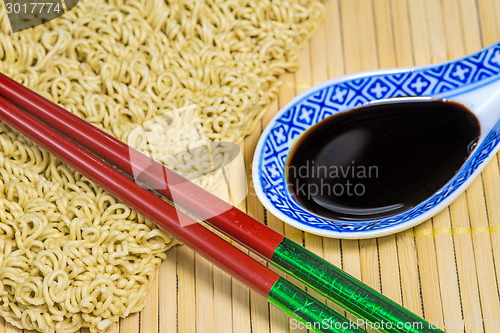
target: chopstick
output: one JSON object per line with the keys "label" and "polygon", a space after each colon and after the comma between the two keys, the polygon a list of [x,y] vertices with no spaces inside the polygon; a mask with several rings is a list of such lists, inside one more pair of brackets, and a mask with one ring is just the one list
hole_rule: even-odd
{"label": "chopstick", "polygon": [[[133,181],[73,142],[39,121],[2,97],[0,97],[0,119],[46,149],[54,155],[127,204],[152,221],[172,234],[186,245],[242,282],[292,317],[309,324],[316,332],[365,332],[317,300],[253,259],[201,225],[194,222],[183,227],[179,222],[180,218],[186,221],[190,218],[146,189],[139,186]],[[318,325],[318,323],[328,323],[328,325]]]}
{"label": "chopstick", "polygon": [[241,244],[354,314],[373,323],[378,323],[381,332],[404,333],[442,332],[411,312],[311,252],[257,221],[243,212],[185,179],[179,175],[81,119],[0,73],[0,95],[23,108],[31,114],[128,174],[133,175],[135,169],[144,170],[136,179],[146,184],[165,184],[165,189],[157,191],[186,210],[204,220],[209,224]]}

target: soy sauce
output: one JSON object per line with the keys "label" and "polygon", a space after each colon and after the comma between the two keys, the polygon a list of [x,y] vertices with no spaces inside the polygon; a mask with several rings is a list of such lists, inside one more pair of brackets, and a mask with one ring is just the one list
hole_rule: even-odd
{"label": "soy sauce", "polygon": [[287,183],[295,199],[305,208],[315,214],[331,219],[343,221],[365,221],[392,216],[408,210],[430,197],[446,184],[462,166],[476,145],[480,135],[480,125],[475,115],[462,105],[444,100],[417,100],[409,102],[391,102],[369,105],[331,116],[309,129],[299,140],[289,155],[286,167]]}

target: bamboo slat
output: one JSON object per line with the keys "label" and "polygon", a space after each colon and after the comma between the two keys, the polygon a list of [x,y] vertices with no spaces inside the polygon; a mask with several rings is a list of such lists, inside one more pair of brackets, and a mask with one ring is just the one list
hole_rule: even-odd
{"label": "bamboo slat", "polygon": [[204,299],[196,299],[195,267],[194,269],[194,253],[189,249],[183,246],[177,248],[177,264],[178,286],[177,302],[178,306],[178,332],[183,333],[196,332],[196,315],[197,303],[204,302]]}
{"label": "bamboo slat", "polygon": [[499,5],[497,0],[477,0],[477,4],[478,12],[480,18],[481,36],[482,41],[484,45],[490,44],[498,40],[498,9]]}
{"label": "bamboo slat", "polygon": [[439,278],[439,286],[442,302],[443,322],[441,327],[447,327],[447,333],[463,332],[462,325],[455,324],[449,325],[455,321],[460,321],[462,317],[462,312],[458,279],[453,239],[451,228],[450,211],[446,209],[433,218],[433,232],[436,249],[436,255]]}
{"label": "bamboo slat", "polygon": [[176,248],[173,248],[167,252],[167,259],[163,261],[159,269],[158,276],[158,301],[159,321],[158,325],[166,332],[177,332],[177,287],[176,264]]}
{"label": "bamboo slat", "polygon": [[492,162],[485,169],[483,173],[483,182],[485,191],[487,210],[489,221],[490,234],[492,243],[494,259],[495,259],[495,265],[497,281],[497,286],[500,286],[500,251],[498,250],[500,247],[500,191],[498,191],[500,184],[500,173],[498,159],[494,158]]}
{"label": "bamboo slat", "polygon": [[[359,37],[362,31],[359,28],[359,11],[363,5],[359,1],[343,0],[340,2],[341,6],[341,16],[344,51],[343,58],[344,56],[345,72],[347,73],[351,73],[363,70],[361,63],[361,53],[358,48],[363,46],[360,42]],[[359,243],[355,240],[344,240],[341,242],[343,259],[343,269],[352,275],[358,278],[361,278],[360,256],[359,249]],[[370,5],[370,2],[365,2],[365,4]]]}
{"label": "bamboo slat", "polygon": [[[490,235],[488,231],[488,219],[484,196],[484,192],[482,184],[482,177],[476,179],[467,191],[468,210],[469,210],[474,253],[476,263],[478,284],[481,302],[482,315],[486,318],[500,318],[500,305],[498,301],[498,287],[495,277],[495,273],[492,244]],[[484,322],[485,332],[493,332],[498,330]],[[497,293],[491,292],[496,290]]]}
{"label": "bamboo slat", "polygon": [[226,274],[217,268],[214,268],[213,274],[214,276],[214,296],[213,305],[216,310],[214,313],[214,332],[233,332],[232,327],[232,321],[228,319],[233,317],[232,301],[231,294],[231,278]]}

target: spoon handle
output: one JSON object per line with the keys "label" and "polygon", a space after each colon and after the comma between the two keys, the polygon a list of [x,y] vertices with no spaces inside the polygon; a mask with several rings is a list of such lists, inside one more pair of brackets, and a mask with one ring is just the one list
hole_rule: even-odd
{"label": "spoon handle", "polygon": [[444,332],[388,298],[303,247],[285,237],[276,250],[271,260],[273,264],[297,278],[304,283],[312,287],[323,295],[355,315],[361,318],[358,323],[364,324],[382,332],[393,333],[444,333]]}

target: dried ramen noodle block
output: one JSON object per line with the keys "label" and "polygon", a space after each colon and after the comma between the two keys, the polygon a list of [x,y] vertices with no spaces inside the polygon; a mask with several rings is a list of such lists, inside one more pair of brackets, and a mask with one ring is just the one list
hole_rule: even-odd
{"label": "dried ramen noodle block", "polygon": [[[322,16],[322,8],[318,0],[206,0],[151,1],[145,0],[82,0],[68,13],[42,26],[12,34],[4,8],[0,8],[0,71],[124,142],[128,143],[209,190],[215,189],[223,180],[221,168],[235,158],[237,144],[253,130],[279,89],[278,75],[296,68],[300,45],[311,36]],[[176,243],[172,238],[106,192],[4,124],[0,122],[0,315],[16,327],[44,332],[73,332],[85,326],[93,332],[103,331],[120,318],[141,310],[166,250]]]}

